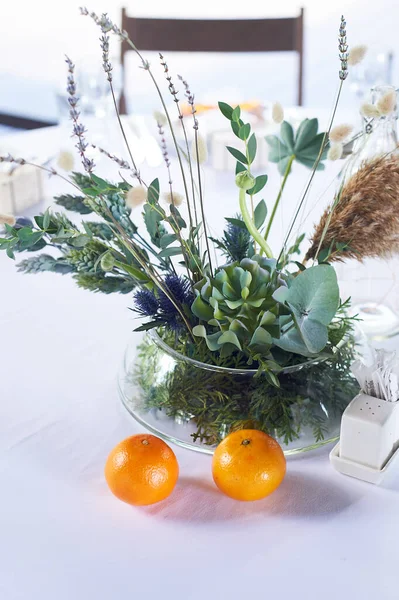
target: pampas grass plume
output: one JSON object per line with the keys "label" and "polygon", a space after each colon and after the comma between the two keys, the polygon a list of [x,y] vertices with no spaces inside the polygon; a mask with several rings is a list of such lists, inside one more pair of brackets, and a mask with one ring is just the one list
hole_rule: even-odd
{"label": "pampas grass plume", "polygon": [[330,141],[334,143],[341,143],[345,141],[353,131],[353,126],[348,124],[342,124],[338,125],[331,129],[329,136]]}
{"label": "pampas grass plume", "polygon": [[357,65],[362,61],[365,56],[367,52],[368,48],[366,45],[358,45],[352,47],[349,52],[348,59],[348,64],[349,66],[353,66]]}
{"label": "pampas grass plume", "polygon": [[[208,157],[206,141],[202,135],[198,134],[197,137],[197,142],[193,139],[191,147],[191,153],[195,161],[202,164],[206,162]],[[196,153],[198,149],[198,154]]]}
{"label": "pampas grass plume", "polygon": [[183,195],[177,192],[168,192],[163,194],[163,197],[165,201],[169,204],[173,204],[175,206],[179,206],[183,203],[184,199]]}
{"label": "pampas grass plume", "polygon": [[147,190],[142,186],[133,187],[126,193],[125,200],[127,206],[132,209],[137,207],[145,203],[147,199]]}
{"label": "pampas grass plume", "polygon": [[281,124],[284,120],[284,110],[282,106],[279,102],[275,102],[273,105],[272,110],[272,120],[277,124]]}
{"label": "pampas grass plume", "polygon": [[395,110],[396,104],[396,91],[393,89],[388,91],[377,101],[376,105],[381,115],[387,116],[391,114]]}
{"label": "pampas grass plume", "polygon": [[[334,251],[328,260],[333,261],[340,261],[353,258],[361,261],[367,258],[385,258],[399,251],[399,159],[395,156],[377,158],[367,162],[344,184],[339,196],[335,200],[335,206],[327,208],[315,229],[306,259],[315,258],[319,245],[321,250],[332,247]],[[336,243],[346,245],[345,250],[337,249]]]}
{"label": "pampas grass plume", "polygon": [[5,214],[0,213],[0,224],[6,224],[12,227],[15,225],[16,221],[15,217],[13,215]]}
{"label": "pampas grass plume", "polygon": [[333,161],[340,160],[343,154],[343,147],[342,143],[338,142],[336,142],[331,145],[327,155],[328,160]]}

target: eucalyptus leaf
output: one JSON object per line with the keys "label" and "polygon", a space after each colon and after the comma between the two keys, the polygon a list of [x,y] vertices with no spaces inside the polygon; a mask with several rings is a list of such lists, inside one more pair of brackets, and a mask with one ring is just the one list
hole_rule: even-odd
{"label": "eucalyptus leaf", "polygon": [[233,225],[242,229],[246,230],[247,228],[244,221],[240,219],[231,217],[229,217],[225,218],[225,220]]}
{"label": "eucalyptus leaf", "polygon": [[233,108],[228,104],[224,102],[218,102],[219,109],[226,118],[230,120],[232,119]]}
{"label": "eucalyptus leaf", "polygon": [[265,173],[265,175],[261,175],[256,177],[256,182],[254,186],[254,187],[247,191],[247,194],[252,195],[254,195],[263,189],[263,188],[266,184],[268,179],[268,177]]}
{"label": "eucalyptus leaf", "polygon": [[236,165],[235,174],[237,175],[239,173],[247,170],[245,166],[239,162],[237,162]]}
{"label": "eucalyptus leaf", "polygon": [[43,229],[46,230],[47,230],[50,224],[50,214],[49,209],[47,209],[43,217]]}
{"label": "eucalyptus leaf", "polygon": [[176,256],[182,254],[182,249],[179,245],[178,247],[171,247],[165,248],[157,255],[160,257],[167,257]]}
{"label": "eucalyptus leaf", "polygon": [[253,162],[256,155],[257,145],[255,134],[253,133],[249,139],[247,144],[249,161],[250,165]]}
{"label": "eucalyptus leaf", "polygon": [[153,180],[148,188],[147,198],[147,202],[152,205],[153,205],[157,204],[159,200],[160,190],[159,182],[158,178],[157,178]]}
{"label": "eucalyptus leaf", "polygon": [[267,215],[267,208],[266,204],[264,200],[261,200],[257,205],[255,208],[254,213],[254,218],[255,228],[260,229],[264,223]]}
{"label": "eucalyptus leaf", "polygon": [[243,153],[233,147],[227,146],[227,149],[230,153],[235,158],[242,163],[247,164],[249,164],[248,163],[247,159]]}
{"label": "eucalyptus leaf", "polygon": [[251,128],[250,124],[244,124],[243,126],[239,128],[238,137],[244,141],[248,138],[250,134]]}
{"label": "eucalyptus leaf", "polygon": [[239,104],[233,111],[231,116],[232,120],[238,122],[240,121],[241,111]]}
{"label": "eucalyptus leaf", "polygon": [[238,137],[239,137],[239,132],[241,127],[239,123],[235,121],[232,121],[230,122],[233,133]]}
{"label": "eucalyptus leaf", "polygon": [[174,234],[166,234],[161,237],[160,242],[160,246],[163,250],[165,248],[175,241],[176,241],[177,237],[177,235],[173,233]]}
{"label": "eucalyptus leaf", "polygon": [[[323,349],[327,342],[328,336],[327,327],[335,315],[339,305],[339,289],[335,270],[330,265],[318,265],[305,270],[294,278],[289,288],[280,288],[273,293],[273,298],[279,302],[285,303],[290,310],[295,323],[296,329],[309,352],[318,353]],[[297,343],[297,338],[290,332],[288,338],[291,343]],[[288,334],[281,336],[282,344]]]}

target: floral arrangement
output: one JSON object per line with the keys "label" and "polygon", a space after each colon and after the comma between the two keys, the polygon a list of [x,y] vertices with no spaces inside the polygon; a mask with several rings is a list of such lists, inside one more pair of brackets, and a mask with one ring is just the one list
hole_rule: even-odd
{"label": "floral arrangement", "polygon": [[[104,15],[100,17],[84,8],[81,14],[91,17],[100,28],[104,71],[110,86],[129,159],[120,158],[101,148],[97,149],[120,167],[121,181],[112,183],[96,175],[94,161],[88,156],[85,126],[80,121],[79,104],[72,61],[67,57],[68,77],[67,90],[74,136],[85,172],[65,177],[53,167],[36,166],[70,181],[75,193],[55,197],[56,204],[66,210],[96,217],[77,226],[62,212],[47,211],[31,220],[2,217],[6,232],[0,243],[11,259],[19,252],[40,252],[20,262],[19,269],[26,273],[52,272],[72,275],[78,286],[96,292],[134,294],[132,309],[142,321],[136,331],[156,330],[159,339],[182,355],[211,366],[257,371],[255,379],[235,381],[232,391],[228,374],[209,371],[207,377],[187,364],[179,367],[158,388],[151,377],[158,371],[157,350],[148,338],[142,343],[136,376],[151,406],[161,408],[171,415],[185,411],[197,421],[197,436],[211,444],[220,438],[221,423],[232,429],[251,425],[274,433],[287,442],[298,436],[300,427],[290,408],[302,398],[302,423],[313,427],[316,441],[324,438],[323,418],[315,409],[321,393],[327,394],[334,411],[342,412],[356,389],[349,368],[353,357],[352,318],[347,316],[348,300],[341,300],[333,261],[368,253],[357,244],[362,232],[352,235],[351,216],[359,207],[348,208],[354,190],[348,189],[326,212],[315,231],[304,262],[298,260],[305,234],[292,241],[291,236],[316,171],[323,169],[325,159],[340,159],[352,128],[345,125],[333,127],[334,116],[349,65],[361,60],[365,48],[357,47],[349,55],[344,17],[339,28],[339,88],[328,131],[319,133],[317,119],[305,119],[296,130],[285,120],[281,105],[273,106],[273,120],[280,124],[280,134],[267,137],[270,161],[276,163],[283,179],[274,204],[257,198],[267,184],[267,174],[254,174],[251,169],[257,150],[256,137],[239,109],[220,101],[219,107],[237,139],[237,147],[226,147],[236,161],[235,181],[241,213],[226,217],[227,227],[219,239],[209,236],[200,169],[204,154],[204,141],[200,135],[194,96],[185,78],[179,78],[191,114],[183,113],[175,84],[163,55],[159,55],[185,143],[180,147],[172,116],[150,67],[131,39]],[[154,84],[163,110],[155,115],[169,184],[162,196],[158,178],[145,182],[129,148],[115,98],[109,54],[109,33],[130,45]],[[269,234],[295,160],[310,169],[310,176],[280,250],[270,248]],[[184,193],[177,193],[172,180],[172,163],[167,146],[171,140]],[[131,209],[141,204],[144,227],[131,219]],[[290,368],[316,362],[317,367],[311,374],[305,370],[289,373]],[[328,372],[329,391],[317,389],[317,383]],[[0,161],[25,165],[26,160],[4,155]],[[194,128],[193,145],[189,144],[188,125]],[[317,393],[309,393],[311,378]],[[379,176],[375,170],[367,176],[371,179]]]}

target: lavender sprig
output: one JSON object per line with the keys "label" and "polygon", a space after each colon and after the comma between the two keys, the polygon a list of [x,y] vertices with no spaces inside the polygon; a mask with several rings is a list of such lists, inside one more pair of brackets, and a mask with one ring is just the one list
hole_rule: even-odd
{"label": "lavender sprig", "polygon": [[103,68],[107,76],[108,81],[111,83],[112,81],[112,66],[109,60],[109,36],[104,32],[100,39],[100,45],[102,50]]}
{"label": "lavender sprig", "polygon": [[79,99],[76,95],[76,85],[74,77],[74,72],[75,66],[68,56],[66,56],[66,62],[68,66],[67,88],[68,96],[68,101],[70,108],[69,112],[71,120],[73,121],[73,136],[77,136],[78,140],[76,146],[79,152],[84,168],[88,173],[92,173],[95,166],[95,162],[86,156],[86,151],[88,144],[85,139],[86,128],[79,121],[80,114],[77,109]]}
{"label": "lavender sprig", "polygon": [[339,72],[339,77],[342,81],[346,79],[348,74],[348,55],[349,57],[348,48],[346,34],[346,21],[342,15],[339,31],[339,39],[338,37],[339,45],[338,44],[339,52],[339,58],[341,62],[341,68]]}
{"label": "lavender sprig", "polygon": [[[108,80],[116,114],[121,132],[133,167],[133,174],[139,181],[143,185],[145,185],[144,181],[142,180],[129,145],[120,116],[117,103],[112,81],[112,66],[109,60],[109,38],[108,33],[112,32],[119,36],[123,40],[128,38],[126,32],[122,32],[110,19],[106,13],[103,13],[100,18],[93,12],[89,12],[87,8],[81,6],[80,11],[82,16],[90,16],[93,20],[101,29],[103,35],[100,39],[100,45],[102,50],[103,68]],[[108,155],[105,151],[104,153]]]}
{"label": "lavender sprig", "polygon": [[98,150],[102,154],[106,156],[111,160],[117,164],[122,169],[130,170],[134,178],[140,179],[139,174],[136,170],[132,168],[128,161],[117,156],[98,146],[94,144],[90,144],[92,148]]}

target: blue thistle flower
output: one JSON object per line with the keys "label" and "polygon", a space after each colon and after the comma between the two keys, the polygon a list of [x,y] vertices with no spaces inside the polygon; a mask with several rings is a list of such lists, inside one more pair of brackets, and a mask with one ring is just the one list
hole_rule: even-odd
{"label": "blue thistle flower", "polygon": [[[186,304],[191,305],[194,300],[194,297],[188,281],[174,274],[167,274],[164,280],[164,283],[173,298],[180,304]],[[175,306],[173,304],[163,291],[159,291],[159,307],[161,312],[165,315],[172,315],[176,316],[178,313]]]}
{"label": "blue thistle flower", "polygon": [[152,317],[156,316],[159,308],[159,304],[158,300],[155,295],[152,291],[145,289],[137,291],[134,297],[135,305],[135,310],[145,316],[150,316]]}
{"label": "blue thistle flower", "polygon": [[[224,253],[226,256],[234,261],[240,261],[247,256],[250,242],[250,235],[246,228],[241,227],[233,223],[228,222],[227,228],[225,229],[223,238],[221,239],[224,246]],[[236,218],[241,219],[238,215]]]}

